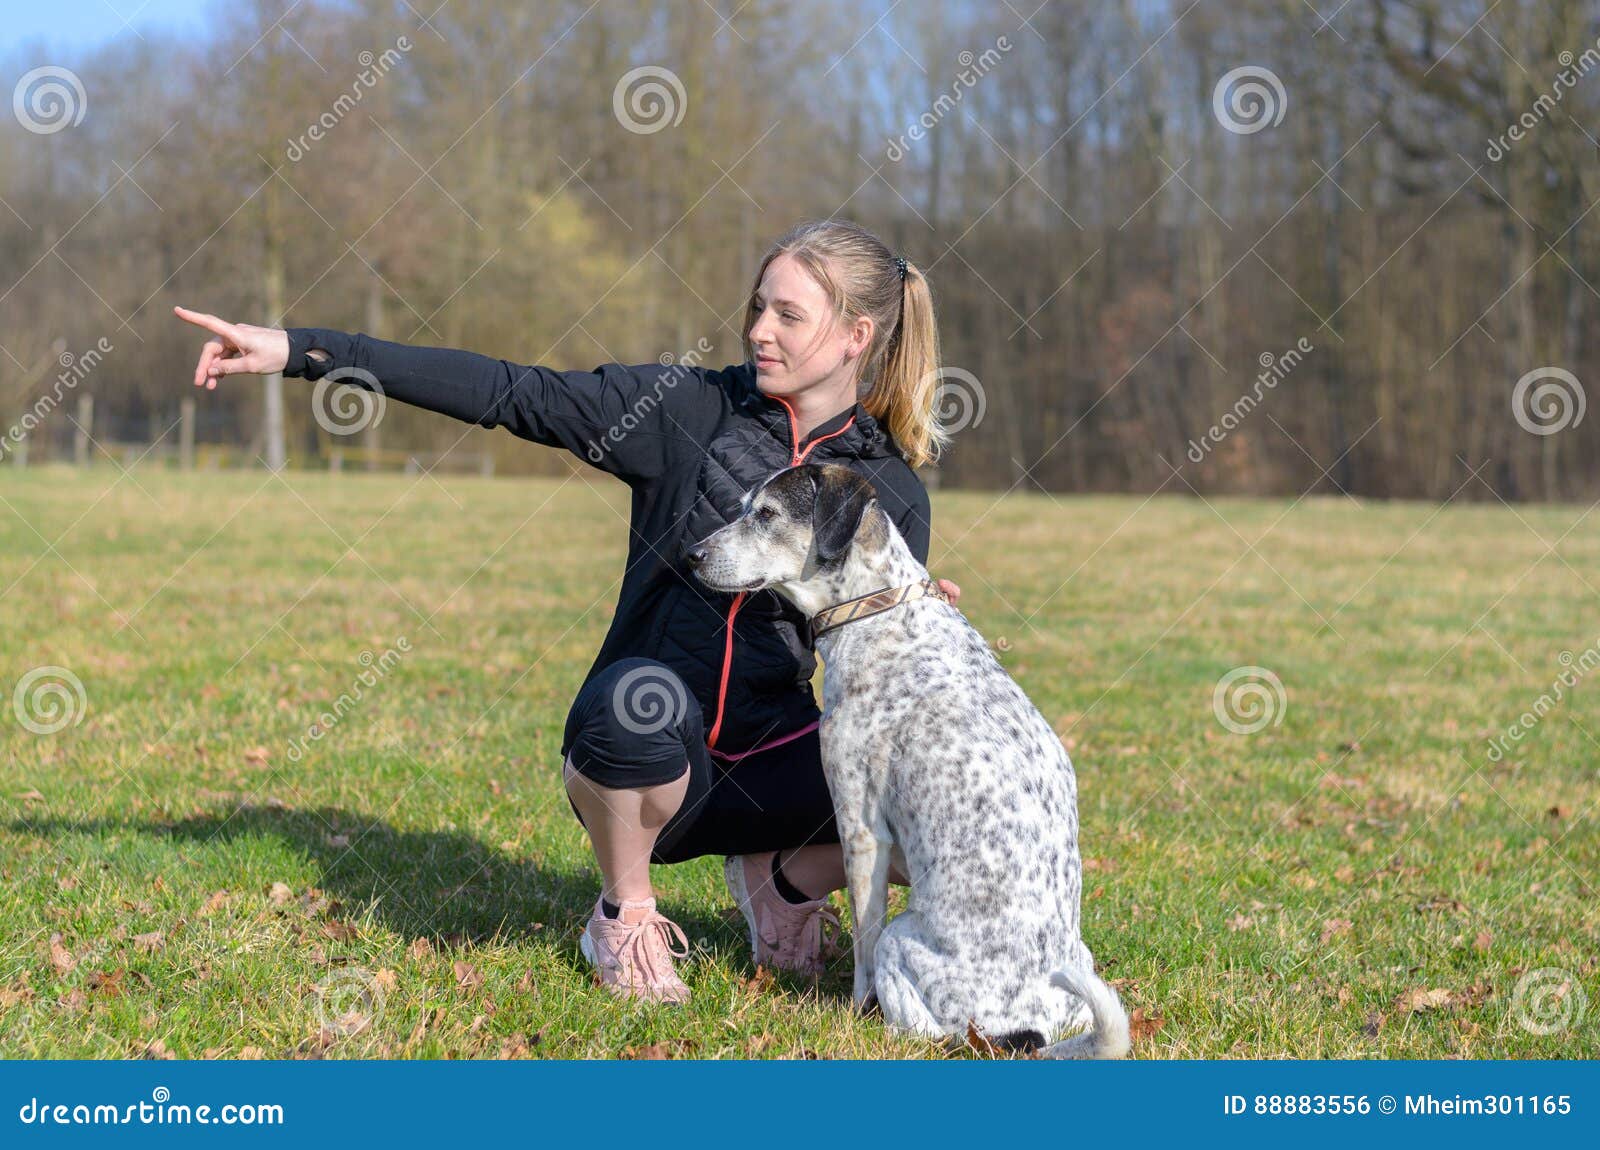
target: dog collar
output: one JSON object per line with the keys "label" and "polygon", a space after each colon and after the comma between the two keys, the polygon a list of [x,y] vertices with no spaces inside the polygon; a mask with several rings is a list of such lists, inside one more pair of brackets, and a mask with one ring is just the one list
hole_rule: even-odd
{"label": "dog collar", "polygon": [[887,588],[824,609],[812,617],[810,625],[812,646],[824,634],[846,624],[888,611],[904,603],[921,598],[934,598],[949,603],[949,596],[930,578],[909,585]]}

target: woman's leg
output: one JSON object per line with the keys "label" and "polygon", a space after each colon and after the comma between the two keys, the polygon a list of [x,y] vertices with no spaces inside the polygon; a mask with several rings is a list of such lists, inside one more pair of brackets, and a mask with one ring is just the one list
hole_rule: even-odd
{"label": "woman's leg", "polygon": [[650,855],[661,829],[680,808],[689,789],[690,771],[686,769],[678,779],[659,784],[628,788],[604,787],[590,780],[573,768],[570,755],[563,766],[567,793],[586,828],[603,878],[602,898],[616,906],[625,901],[650,899],[653,895],[649,873]]}
{"label": "woman's leg", "polygon": [[[842,847],[837,843],[809,845],[782,851],[778,866],[781,873],[795,888],[815,899],[847,886]],[[909,880],[902,874],[898,865],[891,864],[889,876],[890,882],[896,885],[909,886]]]}

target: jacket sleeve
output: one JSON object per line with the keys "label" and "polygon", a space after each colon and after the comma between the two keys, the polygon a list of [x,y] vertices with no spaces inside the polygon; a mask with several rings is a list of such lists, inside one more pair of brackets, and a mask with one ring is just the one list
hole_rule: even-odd
{"label": "jacket sleeve", "polygon": [[927,490],[920,480],[915,480],[915,487],[901,516],[896,520],[896,524],[914,557],[926,567],[928,561],[931,537],[931,502]]}
{"label": "jacket sleeve", "polygon": [[559,371],[539,366],[529,366],[461,350],[412,346],[329,329],[290,328],[286,375],[315,380],[327,378],[488,428],[502,427],[521,438],[548,446],[566,448],[600,469],[628,481],[659,477],[687,451],[697,455],[720,419],[728,397],[717,373],[684,363],[629,366],[609,362],[590,371]]}

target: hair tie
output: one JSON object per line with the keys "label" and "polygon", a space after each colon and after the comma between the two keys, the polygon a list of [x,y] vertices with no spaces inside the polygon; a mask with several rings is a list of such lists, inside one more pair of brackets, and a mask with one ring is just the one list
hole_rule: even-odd
{"label": "hair tie", "polygon": [[896,257],[895,261],[901,280],[904,281],[907,275],[907,261],[902,257]]}

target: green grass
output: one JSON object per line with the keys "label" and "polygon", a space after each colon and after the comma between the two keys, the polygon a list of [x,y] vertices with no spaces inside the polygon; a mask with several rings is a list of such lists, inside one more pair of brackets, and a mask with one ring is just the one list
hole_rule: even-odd
{"label": "green grass", "polygon": [[[575,945],[598,875],[560,789],[557,753],[564,714],[607,626],[624,558],[626,491],[591,472],[562,481],[305,474],[117,472],[5,471],[0,516],[5,692],[38,666],[67,667],[84,686],[82,720],[50,735],[27,730],[6,698],[0,744],[0,1056],[119,1057],[142,1053],[335,1057],[946,1056],[850,1014],[847,960],[817,984],[755,975],[713,858],[654,871],[659,900],[693,940],[688,1009],[627,1007],[596,989]],[[963,584],[962,606],[1069,745],[1079,774],[1087,941],[1139,1020],[1138,1057],[1596,1056],[1600,1051],[1599,683],[1582,682],[1500,763],[1485,741],[1529,709],[1573,656],[1600,642],[1600,524],[1578,508],[1215,500],[935,493],[933,571]],[[1212,712],[1213,685],[1242,665],[1270,667],[1286,687],[1280,722],[1253,734],[1230,733]],[[1526,970],[1564,970],[1569,1024],[1543,1035],[1519,1023],[1513,990]],[[378,655],[404,637],[411,647],[298,762],[289,748]]]}

